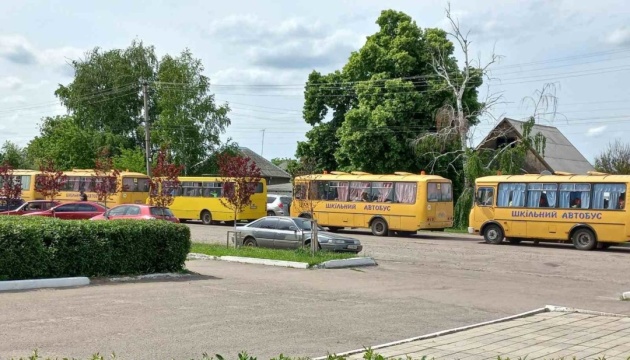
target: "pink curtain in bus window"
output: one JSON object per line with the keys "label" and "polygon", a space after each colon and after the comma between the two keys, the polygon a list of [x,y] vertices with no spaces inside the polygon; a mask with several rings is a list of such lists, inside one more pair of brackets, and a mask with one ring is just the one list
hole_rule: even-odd
{"label": "pink curtain in bus window", "polygon": [[399,203],[414,203],[416,188],[416,184],[412,183],[398,183],[396,186],[396,198]]}
{"label": "pink curtain in bus window", "polygon": [[389,199],[389,197],[391,193],[393,185],[393,183],[382,183],[382,188],[379,189],[379,194],[378,201],[380,202],[384,202]]}
{"label": "pink curtain in bus window", "polygon": [[350,191],[350,200],[353,201],[362,201],[364,192],[365,193],[367,193],[367,188],[369,188],[370,184],[369,182],[352,182],[352,187]]}
{"label": "pink curtain in bus window", "polygon": [[80,181],[81,180],[77,179],[73,181],[73,190],[75,191],[79,191],[80,189]]}
{"label": "pink curtain in bus window", "polygon": [[349,187],[349,182],[342,182],[338,184],[340,185],[337,189],[338,193],[338,198],[335,200],[342,201],[347,201],[348,197]]}

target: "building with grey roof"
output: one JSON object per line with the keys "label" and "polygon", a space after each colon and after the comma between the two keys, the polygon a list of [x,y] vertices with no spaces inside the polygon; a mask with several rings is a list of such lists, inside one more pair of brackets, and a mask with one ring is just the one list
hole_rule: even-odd
{"label": "building with grey roof", "polygon": [[[533,136],[539,133],[545,137],[546,142],[544,154],[539,154],[535,149],[531,148],[528,152],[526,158],[526,164],[524,170],[528,173],[540,173],[545,170],[551,172],[565,172],[577,174],[585,174],[586,172],[595,170],[593,166],[565,136],[555,127],[546,125],[534,124],[531,134]],[[497,149],[510,144],[523,137],[523,123],[525,122],[507,118],[505,118],[495,126],[486,137],[477,147],[477,149]]]}
{"label": "building with grey roof", "polygon": [[270,161],[261,156],[250,149],[245,147],[240,147],[239,149],[242,156],[249,157],[261,170],[262,177],[266,180],[268,185],[272,185],[290,183],[291,179],[290,174],[275,165]]}

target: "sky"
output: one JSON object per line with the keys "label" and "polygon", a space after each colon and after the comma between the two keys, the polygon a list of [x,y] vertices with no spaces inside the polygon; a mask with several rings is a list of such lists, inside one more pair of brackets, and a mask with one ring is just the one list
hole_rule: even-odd
{"label": "sky", "polygon": [[[98,46],[103,49],[126,48],[135,39],[154,46],[159,55],[175,55],[188,47],[203,63],[217,102],[230,104],[232,124],[223,135],[269,158],[294,156],[298,141],[302,141],[310,127],[302,120],[303,88],[309,72],[316,70],[324,74],[342,68],[352,51],[360,49],[367,37],[378,30],[375,22],[382,10],[391,9],[406,12],[421,28],[436,27],[449,29],[445,14],[446,1],[391,0],[387,1],[364,0],[274,1],[124,1],[29,1],[4,2],[0,19],[0,142],[11,140],[24,147],[39,132],[40,118],[66,113],[54,95],[57,86],[72,82],[72,70],[67,62],[83,57],[85,52]],[[493,52],[502,59],[491,67],[491,76],[482,87],[482,94],[501,94],[501,100],[473,131],[473,140],[479,142],[502,116],[521,120],[534,112],[532,100],[546,84],[553,84],[557,101],[556,108],[548,108],[538,120],[541,124],[557,126],[590,162],[612,141],[630,139],[630,4],[623,0],[530,0],[452,0],[451,7],[463,29],[469,30],[473,56],[485,63]]]}

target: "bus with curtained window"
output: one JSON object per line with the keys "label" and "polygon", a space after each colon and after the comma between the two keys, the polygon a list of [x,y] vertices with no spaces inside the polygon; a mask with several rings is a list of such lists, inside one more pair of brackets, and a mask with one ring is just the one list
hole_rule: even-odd
{"label": "bus with curtained window", "polygon": [[613,175],[595,172],[589,172],[584,175],[557,172],[553,174],[500,175],[477,178],[475,182],[475,196],[474,203],[469,215],[468,233],[482,235],[487,243],[499,244],[506,240],[510,243],[517,244],[524,240],[539,241],[551,241],[571,243],[579,250],[592,250],[630,241],[630,215],[625,208],[626,192],[630,182],[630,175]]}
{"label": "bus with curtained window", "polygon": [[[223,192],[225,180],[220,177],[203,177],[179,177],[180,184],[178,188],[173,189],[174,193],[174,198],[173,202],[169,207],[174,214],[180,221],[195,220],[201,220],[203,224],[208,225],[220,222],[232,223],[234,219],[234,215],[233,211],[224,205]],[[258,219],[265,216],[267,212],[266,208],[267,192],[266,179],[261,179],[256,188],[255,192],[251,197],[251,204],[237,215],[237,221],[246,220],[250,221]]]}
{"label": "bus with curtained window", "polygon": [[293,200],[291,208],[291,216],[310,217],[312,213],[318,224],[334,231],[345,228],[369,228],[375,236],[387,236],[394,232],[403,235],[415,233],[419,230],[428,230],[439,231],[453,226],[453,191],[451,181],[441,176],[400,172],[382,175],[354,172],[349,173],[334,171],[329,173],[300,176],[295,178]]}
{"label": "bus with curtained window", "polygon": [[[107,206],[109,207],[121,204],[134,203],[143,204],[148,196],[149,186],[149,179],[145,174],[125,171],[121,171],[118,176],[117,182],[121,191],[109,197],[107,201]],[[59,193],[54,199],[63,202],[80,201],[80,191],[83,190],[87,196],[89,201],[97,201],[97,195],[94,191],[95,181],[95,172],[91,169],[74,169],[70,171],[64,171],[65,181]],[[14,176],[21,176],[22,195],[22,199],[26,201],[33,200],[43,200],[44,196],[37,190],[37,177],[42,175],[40,171],[32,170],[14,170]]]}

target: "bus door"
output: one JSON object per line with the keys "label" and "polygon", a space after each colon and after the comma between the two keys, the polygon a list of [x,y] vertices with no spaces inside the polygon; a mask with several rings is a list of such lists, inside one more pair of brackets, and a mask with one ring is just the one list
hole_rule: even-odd
{"label": "bus door", "polygon": [[495,218],[496,192],[496,187],[488,185],[478,185],[476,192],[474,201],[477,208],[475,212],[475,221],[479,223],[483,223],[487,220]]}

